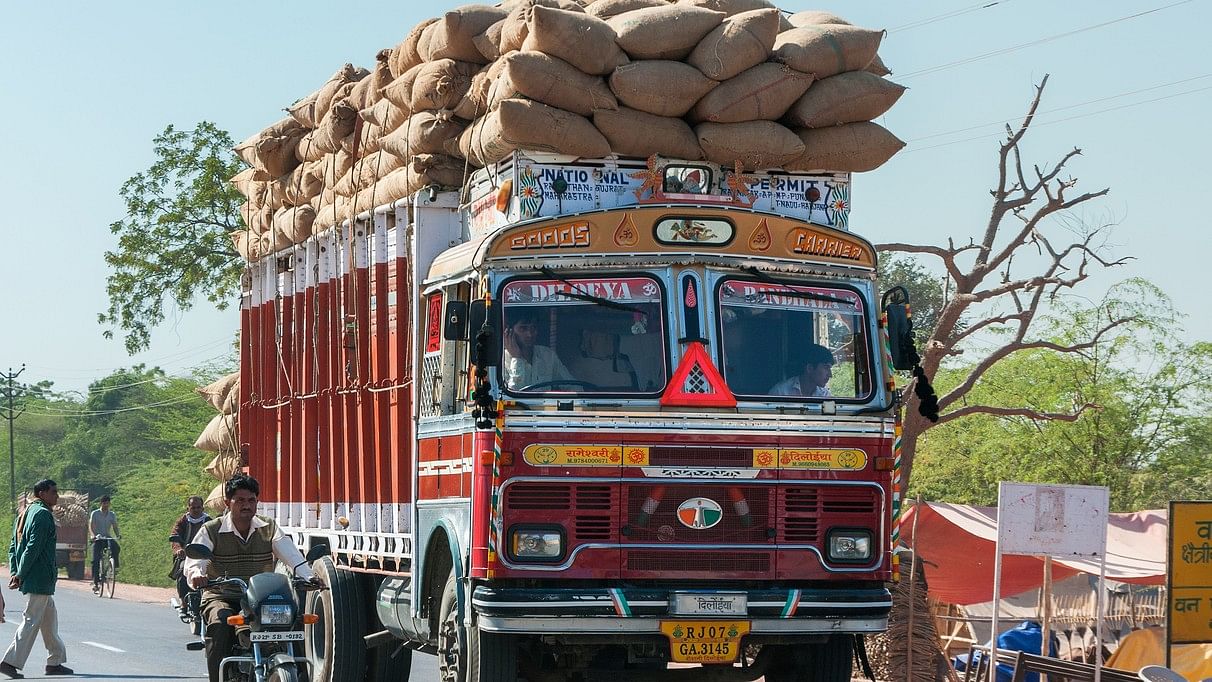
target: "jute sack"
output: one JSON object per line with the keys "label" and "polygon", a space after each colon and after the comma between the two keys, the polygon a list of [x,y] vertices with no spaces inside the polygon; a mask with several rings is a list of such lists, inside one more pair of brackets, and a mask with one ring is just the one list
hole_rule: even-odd
{"label": "jute sack", "polygon": [[426,65],[424,63],[413,66],[382,89],[383,98],[403,110],[405,116],[409,115],[412,110],[411,105],[412,95],[417,78]]}
{"label": "jute sack", "polygon": [[300,164],[290,175],[287,183],[283,186],[284,204],[298,206],[309,204],[314,197],[323,190],[323,173],[321,161],[313,161]]}
{"label": "jute sack", "polygon": [[875,119],[891,108],[904,92],[904,87],[865,71],[852,71],[832,76],[815,83],[787,112],[785,120],[792,128],[817,128]]}
{"label": "jute sack", "polygon": [[871,122],[857,122],[836,126],[796,131],[799,139],[803,142],[805,152],[785,165],[787,170],[821,170],[855,172],[865,172],[879,167],[906,145],[882,126]]}
{"label": "jute sack", "polygon": [[638,9],[668,5],[668,0],[596,0],[585,7],[585,12],[602,19],[606,20],[623,13]]}
{"label": "jute sack", "polygon": [[581,71],[593,75],[607,75],[619,65],[626,62],[626,57],[617,44],[614,30],[605,21],[584,13],[539,6],[530,9],[527,22],[528,34],[522,46],[523,50],[541,52],[568,62]]}
{"label": "jute sack", "polygon": [[730,167],[739,160],[746,170],[754,170],[783,167],[786,163],[801,156],[804,151],[804,145],[796,134],[782,125],[769,121],[749,121],[738,123],[701,123],[694,128],[707,160]]}
{"label": "jute sack", "polygon": [[217,516],[226,512],[226,506],[224,488],[225,483],[220,483],[214,487],[205,500],[204,507]]}
{"label": "jute sack", "polygon": [[259,132],[251,136],[233,148],[236,153],[247,165],[251,166],[255,164],[255,150],[257,143],[264,139],[275,137],[290,136],[302,127],[294,118],[288,116]]}
{"label": "jute sack", "polygon": [[240,206],[240,213],[246,227],[255,235],[260,235],[270,230],[272,222],[274,211],[272,207],[265,205],[252,205],[246,202]]}
{"label": "jute sack", "polygon": [[690,116],[693,121],[707,121],[721,123],[737,123],[745,121],[778,120],[808,90],[814,78],[781,64],[766,62],[751,68],[721,84],[701,99],[694,108]]}
{"label": "jute sack", "polygon": [[243,230],[236,230],[229,233],[233,248],[237,254],[247,261],[252,261],[260,258],[259,247],[259,238],[251,232]]}
{"label": "jute sack", "polygon": [[884,32],[846,25],[829,24],[798,27],[781,33],[776,38],[772,60],[786,64],[796,70],[814,75],[818,80],[843,72],[862,70],[873,61]]}
{"label": "jute sack", "polygon": [[267,191],[267,184],[262,181],[257,181],[254,177],[256,173],[255,169],[249,168],[232,177],[229,181],[251,204],[260,204],[264,202]]}
{"label": "jute sack", "polygon": [[207,473],[217,480],[224,482],[231,478],[240,467],[240,458],[238,453],[232,452],[221,452],[214,457],[205,469]]}
{"label": "jute sack", "polygon": [[473,38],[473,43],[488,64],[501,57],[500,45],[502,33],[508,19],[501,19],[490,26],[481,33]]}
{"label": "jute sack", "polygon": [[339,188],[335,190],[340,194],[349,195],[373,185],[378,180],[393,171],[404,166],[404,161],[400,157],[385,151],[378,151],[356,162],[347,176],[350,180],[353,191],[342,193]]}
{"label": "jute sack", "polygon": [[390,56],[390,50],[385,49],[379,51],[376,55],[376,62],[369,75],[356,83],[349,94],[348,101],[360,110],[369,107],[382,98],[381,89],[390,83],[393,79],[387,61]]}
{"label": "jute sack", "polygon": [[[844,25],[852,25],[850,22],[835,14],[824,11],[802,11],[790,15],[787,19],[792,26],[798,27],[829,24]],[[864,69],[880,77],[889,75],[891,72],[877,53]]]}
{"label": "jute sack", "polygon": [[420,55],[427,61],[435,61],[443,59],[477,63],[488,63],[475,44],[473,39],[496,22],[504,19],[509,12],[501,8],[484,5],[466,5],[447,12],[435,22],[426,28],[420,45],[423,49]]}
{"label": "jute sack", "polygon": [[571,0],[521,0],[514,3],[504,3],[503,6],[510,11],[501,29],[500,38],[498,45],[498,52],[503,55],[509,52],[521,49],[529,32],[528,22],[534,6],[542,6],[574,12],[584,12],[584,8]]}
{"label": "jute sack", "polygon": [[316,129],[312,141],[317,150],[323,154],[332,153],[341,149],[342,139],[352,133],[357,121],[357,108],[345,100],[335,103]]}
{"label": "jute sack", "polygon": [[297,244],[307,239],[311,234],[312,226],[315,219],[315,211],[309,203],[303,206],[284,208],[274,214],[274,233],[283,235],[290,244]]}
{"label": "jute sack", "polygon": [[403,159],[410,158],[413,154],[426,153],[442,153],[445,140],[458,137],[467,125],[454,116],[453,112],[443,111],[422,111],[415,114],[395,131],[383,137],[381,141],[382,149]]}
{"label": "jute sack", "polygon": [[325,155],[321,160],[323,174],[324,186],[328,189],[334,186],[339,179],[347,172],[352,165],[354,160],[345,150],[340,150],[332,154]]}
{"label": "jute sack", "polygon": [[471,121],[487,112],[490,92],[505,64],[504,59],[499,59],[484,67],[472,76],[471,84],[466,94],[453,109],[455,115],[464,120]]}
{"label": "jute sack", "polygon": [[421,66],[412,88],[410,106],[411,111],[416,112],[426,110],[453,109],[465,95],[470,87],[472,78],[482,67],[478,64],[446,58],[429,62]]}
{"label": "jute sack", "polygon": [[205,386],[194,389],[200,395],[217,410],[221,410],[229,394],[237,384],[239,379],[239,372],[234,372],[219,378],[213,382]]}
{"label": "jute sack", "polygon": [[236,429],[236,419],[234,415],[228,415],[218,414],[210,421],[199,436],[195,443],[196,448],[209,452],[232,451],[237,451],[238,439]]}
{"label": "jute sack", "polygon": [[295,153],[295,147],[305,134],[303,129],[299,128],[284,136],[264,138],[258,142],[255,148],[253,168],[256,172],[254,177],[259,180],[271,180],[290,172],[299,162]]}
{"label": "jute sack", "polygon": [[360,191],[352,200],[351,205],[357,206],[361,210],[385,205],[395,201],[409,196],[418,189],[410,184],[407,167],[401,167],[389,173],[371,186]]}
{"label": "jute sack", "polygon": [[512,98],[527,98],[561,109],[586,116],[591,115],[595,109],[617,109],[618,102],[602,78],[585,74],[567,62],[539,52],[520,51],[511,53],[501,60],[504,65],[499,76],[490,86],[488,106],[489,110],[495,108],[500,101]]}
{"label": "jute sack", "polygon": [[359,112],[360,117],[366,122],[377,126],[382,129],[385,133],[393,131],[408,118],[408,112],[386,99],[381,99],[370,107],[366,108]]}
{"label": "jute sack", "polygon": [[237,414],[240,404],[240,382],[238,378],[234,385],[228,393],[220,408],[221,413],[230,415]]}
{"label": "jute sack", "polygon": [[[694,6],[722,12],[730,16],[754,10],[777,8],[770,0],[677,0],[677,4],[685,6]],[[780,31],[787,30],[794,26],[780,13]]]}
{"label": "jute sack", "polygon": [[629,11],[612,17],[608,23],[617,35],[617,43],[632,59],[664,59],[681,60],[687,57],[704,37],[720,25],[725,17],[724,13],[696,7],[681,5],[664,5]]}
{"label": "jute sack", "polygon": [[601,110],[594,112],[593,121],[595,126],[607,139],[613,152],[625,156],[647,157],[656,154],[679,159],[698,160],[703,158],[703,151],[694,132],[683,119],[656,115],[620,106],[617,110]]}
{"label": "jute sack", "polygon": [[693,66],[682,62],[667,60],[640,60],[616,68],[609,81],[610,87],[621,103],[633,109],[659,116],[676,117],[685,115],[697,102],[719,84],[708,78]]}
{"label": "jute sack", "polygon": [[780,12],[776,9],[759,9],[733,15],[725,19],[721,24],[698,43],[686,61],[703,73],[706,77],[719,81],[727,80],[746,70],[766,61],[772,51],[779,29]]}
{"label": "jute sack", "polygon": [[436,185],[446,187],[458,187],[464,183],[465,173],[467,169],[464,161],[447,155],[440,155],[420,154],[413,157],[408,166],[411,177],[417,178],[418,188],[430,185]]}
{"label": "jute sack", "polygon": [[428,26],[436,22],[438,18],[430,18],[421,22],[412,28],[402,42],[394,49],[388,62],[393,78],[397,78],[413,67],[424,61],[419,52],[418,46],[423,33]]}
{"label": "jute sack", "polygon": [[459,141],[460,150],[464,157],[482,166],[499,161],[518,148],[592,158],[610,155],[609,141],[584,117],[529,100],[502,100],[494,111],[473,123]]}
{"label": "jute sack", "polygon": [[356,82],[370,74],[366,69],[355,67],[351,64],[347,63],[332,76],[320,89],[289,107],[288,112],[294,119],[307,128],[315,128],[327,113],[338,91],[346,84]]}
{"label": "jute sack", "polygon": [[354,132],[342,140],[341,148],[357,158],[361,158],[380,150],[383,131],[376,125],[360,121],[360,128],[356,127]]}
{"label": "jute sack", "polygon": [[314,141],[316,134],[316,130],[309,130],[296,144],[295,152],[296,158],[303,162],[312,162],[321,159],[325,154]]}

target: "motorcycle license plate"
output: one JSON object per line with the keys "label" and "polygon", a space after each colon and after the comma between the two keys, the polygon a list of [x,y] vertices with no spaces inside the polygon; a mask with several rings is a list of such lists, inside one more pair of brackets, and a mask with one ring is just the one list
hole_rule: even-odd
{"label": "motorcycle license plate", "polygon": [[249,634],[252,642],[304,641],[304,631],[270,631],[266,632],[253,632]]}
{"label": "motorcycle license plate", "polygon": [[670,642],[671,657],[674,662],[687,663],[733,663],[739,655],[741,638],[750,631],[750,621],[688,621],[678,620],[676,621],[661,621],[660,628]]}

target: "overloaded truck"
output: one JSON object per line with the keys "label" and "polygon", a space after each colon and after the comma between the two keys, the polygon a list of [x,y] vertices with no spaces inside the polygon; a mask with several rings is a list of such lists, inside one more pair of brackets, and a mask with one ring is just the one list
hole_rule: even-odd
{"label": "overloaded truck", "polygon": [[[85,566],[88,542],[89,495],[86,491],[61,490],[59,501],[52,511],[56,526],[56,561],[57,567],[66,569],[68,579],[81,580],[85,577]],[[22,510],[33,498],[28,492],[22,499]]]}
{"label": "overloaded truck", "polygon": [[[792,102],[804,105],[807,68],[820,80],[874,63],[875,51],[842,59],[856,34],[840,23],[793,31],[796,49],[825,48],[821,66],[795,60],[794,48],[775,63],[782,14],[766,12],[770,38],[755,59],[779,82],[754,90],[734,87],[729,110],[756,105],[763,121],[707,124],[673,114],[642,114],[604,98],[626,92],[601,76],[624,66],[575,63],[581,52],[560,49],[552,22],[581,27],[582,48],[605,35],[641,65],[644,51],[626,36],[636,22],[591,17],[594,6],[561,9],[514,1],[528,35],[520,54],[538,51],[554,75],[538,88],[522,85],[525,59],[504,57],[512,91],[502,100],[435,113],[424,106],[454,106],[450,82],[421,86],[428,65],[471,59],[457,32],[507,36],[475,22],[480,10],[425,23],[366,76],[345,72],[291,108],[292,116],[238,147],[252,167],[235,181],[249,198],[246,230],[232,236],[248,263],[242,287],[238,433],[241,456],[261,485],[261,506],[304,551],[323,543],[330,551],[315,567],[331,589],[310,595],[308,609],[321,615],[304,644],[313,680],[407,680],[413,651],[437,655],[443,680],[659,679],[680,674],[699,680],[847,680],[864,635],[886,629],[896,564],[898,406],[892,371],[913,366],[904,295],[879,295],[876,251],[850,228],[852,172],[876,167],[895,151],[866,148],[853,106],[837,109],[824,138],[782,116]],[[568,87],[586,82],[599,106],[661,129],[635,128],[642,141],[622,139],[615,117],[570,112]],[[724,29],[751,16],[693,15]],[[643,18],[691,12],[653,1]],[[769,96],[790,80],[799,93],[780,106]],[[444,147],[422,136],[452,125]],[[400,93],[405,78],[417,78],[411,101]],[[419,146],[387,152],[398,136]],[[548,121],[546,130],[517,125],[519,120]],[[486,48],[479,72],[494,76]],[[335,118],[361,111],[348,129]]]}

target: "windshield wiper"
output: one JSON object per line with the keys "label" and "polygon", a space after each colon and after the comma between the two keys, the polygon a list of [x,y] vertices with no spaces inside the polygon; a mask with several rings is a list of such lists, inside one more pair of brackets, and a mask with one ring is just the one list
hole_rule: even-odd
{"label": "windshield wiper", "polygon": [[620,303],[588,293],[566,278],[557,274],[549,268],[543,267],[538,270],[547,276],[573,288],[573,291],[564,291],[559,294],[574,299],[594,303],[598,305],[612,309],[634,313],[644,313],[644,311],[636,307]]}
{"label": "windshield wiper", "polygon": [[[840,304],[857,307],[857,302],[827,295],[793,290],[763,291],[761,295],[781,295],[806,300],[815,300]],[[770,277],[753,266],[739,268],[750,274],[763,283],[772,284],[787,285]],[[756,295],[745,296],[747,301],[756,302]]]}

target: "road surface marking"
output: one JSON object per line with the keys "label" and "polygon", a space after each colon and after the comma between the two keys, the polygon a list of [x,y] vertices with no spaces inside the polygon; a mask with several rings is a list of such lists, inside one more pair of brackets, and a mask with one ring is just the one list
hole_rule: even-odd
{"label": "road surface marking", "polygon": [[99,643],[88,641],[84,641],[80,643],[91,646],[105,650],[118,653],[126,653],[124,650],[111,646]]}

